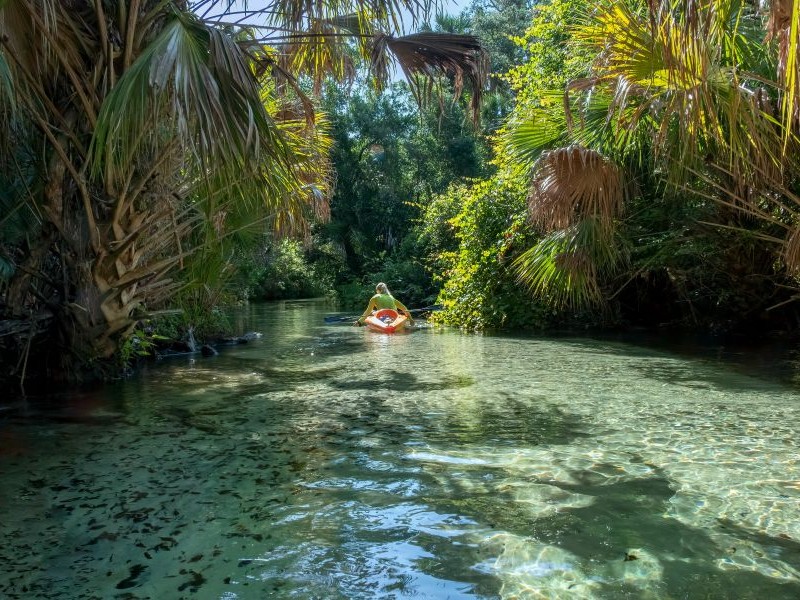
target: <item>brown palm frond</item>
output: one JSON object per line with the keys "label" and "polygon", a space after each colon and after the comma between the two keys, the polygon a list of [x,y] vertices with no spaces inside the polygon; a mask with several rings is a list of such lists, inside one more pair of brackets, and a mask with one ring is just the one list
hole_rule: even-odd
{"label": "brown palm frond", "polygon": [[329,25],[339,31],[346,31],[359,36],[366,35],[370,35],[368,30],[366,21],[363,14],[354,13],[343,15],[338,15],[324,21]]}
{"label": "brown palm frond", "polygon": [[305,119],[307,112],[304,103],[297,101],[292,101],[287,98],[276,111],[273,116],[274,120],[279,123],[291,121],[299,121]]}
{"label": "brown palm frond", "polygon": [[796,225],[790,233],[787,239],[783,252],[783,259],[789,273],[796,276],[800,274],[800,225]]}
{"label": "brown palm frond", "polygon": [[534,172],[528,200],[529,213],[533,221],[547,231],[564,229],[587,217],[598,219],[604,226],[610,227],[615,219],[623,212],[624,203],[629,195],[628,185],[621,170],[614,163],[595,151],[577,145],[551,151],[542,155],[534,167]]}
{"label": "brown palm frond", "polygon": [[[390,36],[386,35],[379,35],[374,38],[371,51],[370,60],[370,71],[377,87],[382,90],[389,78],[391,66],[391,58],[388,43]],[[417,97],[417,101],[421,104],[424,97],[418,95],[418,90],[412,87],[412,90]]]}
{"label": "brown palm frond", "polygon": [[783,89],[783,112],[784,126],[787,133],[784,142],[788,141],[788,133],[792,125],[800,125],[800,58],[798,54],[800,50],[800,3],[796,0],[771,0],[769,4],[769,18],[766,29],[766,41],[776,40],[778,45],[777,78]]}
{"label": "brown palm frond", "polygon": [[[72,10],[61,3],[46,1],[41,3],[23,2],[7,3],[0,14],[0,42],[17,68],[28,74],[35,74],[39,86],[54,99],[64,92],[56,86],[69,82],[72,86],[71,100],[78,110],[84,110],[91,122],[95,119],[100,101],[94,86],[84,80],[85,56],[102,56],[101,40],[87,32],[95,16],[94,11],[86,8]],[[76,29],[82,34],[76,36]]]}
{"label": "brown palm frond", "polygon": [[313,126],[315,118],[315,108],[312,100],[308,96],[298,82],[294,74],[289,72],[286,68],[279,63],[272,48],[259,43],[250,43],[250,47],[245,43],[246,51],[252,62],[258,80],[262,82],[265,75],[270,74],[274,82],[275,93],[287,106],[292,105],[290,117],[287,112],[286,116],[277,115],[275,120],[290,120],[300,118],[302,108],[302,116],[309,127]]}
{"label": "brown palm frond", "polygon": [[769,16],[766,28],[765,42],[769,42],[776,38],[780,42],[782,37],[786,35],[791,25],[791,19],[794,1],[792,0],[772,0],[769,4]]}
{"label": "brown palm frond", "polygon": [[424,32],[398,37],[383,35],[376,36],[372,57],[373,71],[380,76],[385,76],[388,71],[387,50],[393,54],[407,78],[412,91],[419,102],[423,103],[428,99],[430,87],[429,82],[438,75],[452,78],[455,98],[460,96],[466,81],[471,89],[471,107],[474,121],[478,122],[482,91],[487,79],[488,67],[488,54],[478,38],[471,35],[448,34]]}
{"label": "brown palm frond", "polygon": [[792,27],[792,16],[795,4],[794,0],[771,0],[769,3],[769,16],[766,28],[765,42],[777,41],[778,45],[778,72],[780,76],[785,71],[787,63],[790,38]]}

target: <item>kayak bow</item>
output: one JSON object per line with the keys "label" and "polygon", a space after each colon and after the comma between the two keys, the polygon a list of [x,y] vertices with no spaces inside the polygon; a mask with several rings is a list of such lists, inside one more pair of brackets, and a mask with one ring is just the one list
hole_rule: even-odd
{"label": "kayak bow", "polygon": [[365,323],[368,328],[373,331],[383,333],[394,333],[404,328],[407,323],[407,317],[392,309],[381,309],[366,318]]}

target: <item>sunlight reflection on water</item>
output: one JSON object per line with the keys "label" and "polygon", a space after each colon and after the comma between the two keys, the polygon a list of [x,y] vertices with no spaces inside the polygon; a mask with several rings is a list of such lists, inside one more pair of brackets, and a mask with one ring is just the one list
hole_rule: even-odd
{"label": "sunlight reflection on water", "polygon": [[263,339],[207,359],[173,359],[96,393],[67,395],[53,407],[5,417],[1,423],[0,597],[177,597],[194,592],[209,598],[301,597],[306,598],[795,598],[800,596],[800,404],[796,388],[751,376],[722,364],[608,341],[481,336],[427,329],[400,336],[387,336],[349,327],[321,325],[325,307],[311,302],[254,307],[254,327],[265,332]]}

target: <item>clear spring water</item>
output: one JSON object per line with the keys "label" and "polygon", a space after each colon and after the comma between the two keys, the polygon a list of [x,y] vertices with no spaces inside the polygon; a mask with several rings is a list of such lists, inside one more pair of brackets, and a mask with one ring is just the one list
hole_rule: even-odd
{"label": "clear spring water", "polygon": [[797,384],[755,377],[725,362],[591,339],[469,335],[429,328],[393,337],[321,322],[326,307],[313,302],[252,307],[250,326],[265,333],[256,343],[224,349],[217,358],[173,358],[118,384],[0,413],[0,598],[633,598],[637,599],[720,598],[800,598],[800,396]]}

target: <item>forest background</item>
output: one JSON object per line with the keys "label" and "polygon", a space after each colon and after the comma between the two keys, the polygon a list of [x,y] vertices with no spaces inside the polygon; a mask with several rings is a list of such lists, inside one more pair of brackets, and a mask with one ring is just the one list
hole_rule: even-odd
{"label": "forest background", "polygon": [[[231,174],[217,171],[211,179],[224,180],[224,202],[206,175],[195,175],[196,189],[170,192],[176,201],[167,208],[137,213],[139,204],[122,205],[120,193],[145,172],[138,191],[144,193],[157,173],[153,163],[127,174],[120,167],[132,155],[129,148],[100,155],[123,129],[126,142],[145,124],[143,111],[92,134],[49,133],[48,145],[75,146],[94,175],[105,177],[101,192],[81,190],[83,171],[75,174],[76,196],[117,198],[114,219],[129,210],[130,219],[109,224],[117,237],[104,252],[89,227],[52,218],[53,182],[64,175],[40,177],[42,99],[21,93],[19,48],[5,38],[0,66],[7,132],[4,142],[0,221],[0,333],[3,378],[23,379],[31,354],[51,378],[113,374],[166,338],[180,339],[191,329],[200,339],[226,334],[225,307],[248,301],[329,296],[345,309],[360,308],[383,280],[410,307],[441,303],[435,321],[468,329],[655,328],[719,333],[796,335],[799,329],[800,203],[798,196],[798,3],[475,0],[455,16],[435,13],[413,23],[415,30],[453,36],[477,37],[489,56],[485,81],[446,67],[423,84],[415,70],[386,77],[384,87],[374,86],[374,71],[389,65],[360,57],[358,41],[345,46],[348,67],[330,62],[321,71],[301,70],[292,84],[292,102],[261,90],[261,102],[287,141],[274,145],[270,175],[248,188],[227,179]],[[97,318],[86,317],[78,285],[61,283],[69,270],[81,271],[78,247],[66,250],[57,236],[74,227],[98,256],[107,257],[120,284],[99,293]],[[186,138],[203,165],[216,157],[242,168],[239,143],[203,146],[203,135]],[[144,231],[157,249],[145,270],[132,240]],[[175,151],[175,140],[148,145],[152,163]],[[99,123],[124,91],[98,99]],[[193,193],[205,198],[191,203],[193,217],[183,223],[185,201]],[[293,146],[287,173],[278,146]],[[156,222],[171,217],[173,227],[155,234]],[[224,133],[240,140],[253,134],[247,128]],[[479,114],[472,114],[477,92],[482,92]],[[98,262],[85,277],[98,281]],[[62,123],[71,123],[70,111],[58,115]],[[115,293],[117,315],[106,300]]]}
{"label": "forest background", "polygon": [[[375,282],[384,281],[411,305],[445,304],[438,321],[466,328],[649,327],[754,335],[790,333],[798,330],[797,287],[790,243],[797,208],[792,167],[777,177],[768,152],[735,138],[763,125],[731,100],[731,87],[756,82],[746,98],[769,104],[768,127],[780,147],[783,132],[769,117],[779,114],[783,95],[761,83],[777,69],[776,39],[765,34],[769,15],[745,3],[708,3],[703,26],[718,37],[692,40],[678,2],[670,31],[662,14],[662,39],[648,34],[645,3],[601,3],[593,15],[583,0],[555,0],[541,3],[476,0],[456,17],[438,17],[434,30],[477,34],[491,53],[491,75],[478,129],[468,120],[465,98],[451,98],[420,112],[404,83],[379,96],[362,84],[348,91],[328,86],[322,104],[333,126],[333,161],[338,177],[329,223],[315,225],[310,245],[287,240],[270,246],[252,272],[256,298],[283,298],[335,293],[348,309],[360,307]],[[617,182],[619,198],[597,198],[585,219],[578,198],[599,181],[609,163],[628,169],[627,182]],[[611,38],[621,53],[639,51],[640,57],[607,65],[604,43]],[[749,201],[761,186],[783,196],[783,202]],[[670,52],[683,42],[697,54],[681,63]],[[692,106],[691,91],[705,94],[706,106]],[[559,168],[580,181],[571,186],[559,179]],[[744,168],[754,151],[768,155]],[[718,19],[729,28],[712,29],[711,19]],[[573,153],[549,153],[560,146],[573,148]],[[654,90],[654,72],[665,78]],[[564,204],[563,214],[547,203]],[[569,126],[565,101],[574,115]],[[650,95],[633,96],[648,86]],[[633,26],[627,40],[623,24]]]}

